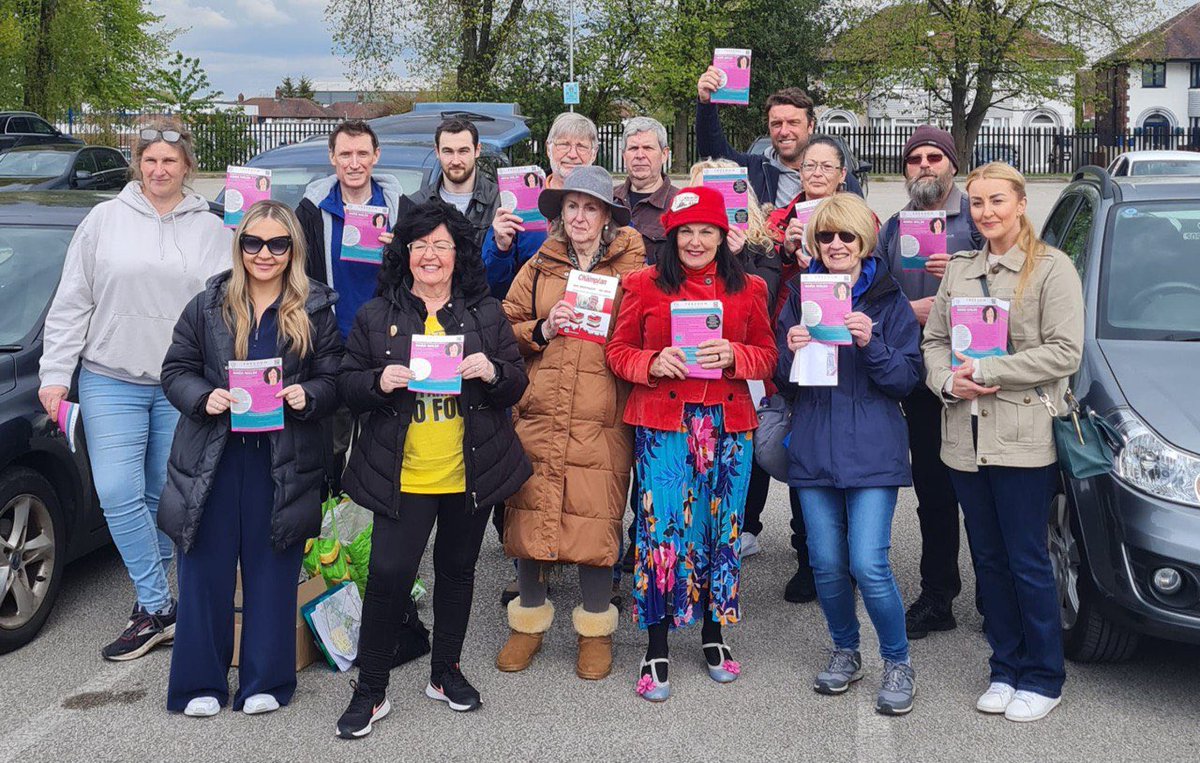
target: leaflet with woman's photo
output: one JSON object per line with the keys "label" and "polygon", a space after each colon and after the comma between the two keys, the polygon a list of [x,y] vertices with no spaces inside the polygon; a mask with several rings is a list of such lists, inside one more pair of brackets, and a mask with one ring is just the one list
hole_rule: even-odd
{"label": "leaflet with woman's photo", "polygon": [[788,379],[799,386],[836,386],[838,382],[838,349],[836,345],[814,341],[795,351]]}
{"label": "leaflet with woman's photo", "polygon": [[711,95],[711,103],[718,104],[749,105],[750,78],[752,51],[748,49],[716,48],[713,57],[713,66],[721,72],[717,90]]}
{"label": "leaflet with woman's photo", "polygon": [[413,335],[411,345],[411,354],[409,367],[415,377],[408,382],[408,388],[411,392],[444,395],[457,395],[461,393],[462,378],[457,369],[462,360],[464,340],[464,335]]}
{"label": "leaflet with woman's photo", "polygon": [[546,231],[549,224],[538,208],[538,201],[545,184],[545,173],[539,166],[530,165],[515,167],[502,167],[497,169],[497,182],[499,190],[499,206],[510,210],[521,219],[523,228],[527,231]]}
{"label": "leaflet with woman's photo", "polygon": [[1008,319],[1010,302],[991,297],[963,298],[951,298],[950,313],[951,335],[951,364],[954,368],[963,364],[954,353],[960,353],[967,357],[975,359],[1006,355],[1008,343]]}
{"label": "leaflet with woman's photo", "polygon": [[239,225],[246,211],[257,202],[271,199],[271,170],[253,167],[235,166],[227,166],[224,202],[224,226],[234,228]]}
{"label": "leaflet with woman's photo", "polygon": [[899,238],[903,270],[923,270],[930,255],[937,253],[947,253],[946,210],[918,211],[903,210],[899,214]]}
{"label": "leaflet with woman's photo", "polygon": [[721,194],[724,200],[730,227],[746,231],[749,225],[748,194],[748,170],[742,166],[737,168],[710,168],[702,170],[702,185],[713,188]]}
{"label": "leaflet with woman's photo", "polygon": [[850,275],[840,274],[805,274],[801,275],[801,321],[808,329],[813,340],[835,345],[851,345],[852,337],[845,323],[846,316],[852,311],[852,291]]}
{"label": "leaflet with woman's photo", "polygon": [[619,284],[619,278],[575,270],[570,270],[563,300],[573,308],[571,322],[559,329],[559,334],[601,344],[606,343],[612,318],[612,311]]}
{"label": "leaflet with woman's photo", "polygon": [[379,234],[389,231],[388,208],[383,206],[360,205],[346,204],[340,260],[382,265],[384,245],[379,241]]}
{"label": "leaflet with woman's photo", "polygon": [[[799,202],[793,207],[794,217],[802,227],[802,232],[817,207],[824,199],[816,199],[807,201]],[[811,257],[812,253],[808,251],[808,248],[802,235],[801,240],[801,250],[806,256]]]}
{"label": "leaflet with woman's photo", "polygon": [[284,401],[276,396],[282,391],[282,358],[272,358],[263,360],[233,361],[228,362],[229,390],[233,398],[230,408],[232,432],[266,432],[284,429]]}
{"label": "leaflet with woman's photo", "polygon": [[673,301],[670,306],[672,345],[683,350],[689,378],[716,379],[721,377],[723,369],[717,368],[707,369],[700,366],[698,359],[698,345],[704,341],[722,338],[723,306],[721,301]]}

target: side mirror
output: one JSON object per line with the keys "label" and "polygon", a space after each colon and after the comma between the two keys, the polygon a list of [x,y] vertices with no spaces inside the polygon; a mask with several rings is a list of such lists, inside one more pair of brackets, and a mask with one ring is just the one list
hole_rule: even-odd
{"label": "side mirror", "polygon": [[93,173],[86,170],[77,170],[73,172],[71,180],[71,186],[78,188],[87,188],[91,186],[93,182]]}

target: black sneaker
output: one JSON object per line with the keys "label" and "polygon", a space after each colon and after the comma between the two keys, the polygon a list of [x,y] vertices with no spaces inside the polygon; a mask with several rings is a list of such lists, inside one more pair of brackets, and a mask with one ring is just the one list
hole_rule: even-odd
{"label": "black sneaker", "polygon": [[792,603],[807,603],[815,600],[817,595],[813,573],[810,567],[801,566],[785,586],[784,599]]}
{"label": "black sneaker", "polygon": [[926,598],[920,597],[906,612],[906,627],[908,639],[913,640],[925,638],[931,631],[947,631],[955,629],[957,625],[950,606]]}
{"label": "black sneaker", "polygon": [[634,570],[636,558],[636,552],[633,544],[628,544],[620,563],[622,572],[626,574],[632,574]]}
{"label": "black sneaker", "polygon": [[102,649],[102,656],[111,661],[127,661],[140,658],[157,646],[173,642],[176,620],[176,607],[173,601],[168,611],[162,614],[149,613],[139,605],[135,605],[126,627],[120,636]]}
{"label": "black sneaker", "polygon": [[425,692],[428,697],[436,700],[446,702],[452,710],[459,712],[467,712],[477,709],[481,704],[481,698],[479,692],[466,680],[457,663],[445,669],[437,682],[431,680],[427,686]]}
{"label": "black sneaker", "polygon": [[388,715],[391,708],[384,692],[375,692],[359,682],[351,680],[351,686],[354,691],[350,704],[338,720],[335,736],[344,739],[361,738],[371,733],[373,723]]}

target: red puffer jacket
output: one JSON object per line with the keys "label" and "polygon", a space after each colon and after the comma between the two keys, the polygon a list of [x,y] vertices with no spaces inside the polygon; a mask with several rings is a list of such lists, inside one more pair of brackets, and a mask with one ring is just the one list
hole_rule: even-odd
{"label": "red puffer jacket", "polygon": [[[623,282],[624,297],[614,333],[606,346],[607,363],[614,374],[635,384],[625,409],[624,420],[628,424],[669,431],[681,428],[685,402],[724,406],[725,430],[735,432],[754,430],[757,425],[756,409],[745,380],[772,378],[778,354],[767,312],[767,289],[763,279],[748,274],[746,286],[736,294],[727,293],[713,263],[700,271],[686,270],[686,277],[678,293],[668,294],[656,285],[657,267],[650,267],[627,276]],[[723,305],[723,337],[730,341],[736,360],[720,379],[679,379],[650,377],[649,368],[660,350],[671,345],[671,303],[680,300],[720,300]]]}

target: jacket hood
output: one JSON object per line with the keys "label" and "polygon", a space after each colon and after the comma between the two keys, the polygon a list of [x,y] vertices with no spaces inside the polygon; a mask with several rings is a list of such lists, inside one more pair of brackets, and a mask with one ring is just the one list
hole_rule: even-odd
{"label": "jacket hood", "polygon": [[[142,184],[138,181],[131,181],[126,184],[117,197],[121,202],[139,214],[152,218],[159,218],[158,213],[142,191]],[[185,194],[183,200],[172,210],[160,218],[165,221],[177,217],[198,213],[209,213],[209,203],[202,195],[193,192]]]}
{"label": "jacket hood", "polygon": [[[311,315],[321,310],[332,306],[340,299],[336,291],[324,284],[309,278],[309,294],[305,304],[305,311]],[[209,277],[205,285],[205,304],[207,308],[214,308],[219,306],[223,300],[231,277],[232,270],[227,270]]]}
{"label": "jacket hood", "polygon": [[[403,195],[403,190],[401,184],[394,176],[386,174],[372,174],[371,179],[382,188],[387,205],[394,213],[399,197]],[[338,180],[335,174],[311,182],[305,189],[303,199],[311,202],[314,206],[318,206],[327,197]]]}

